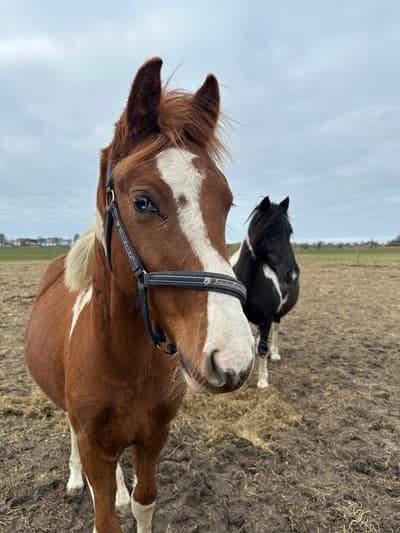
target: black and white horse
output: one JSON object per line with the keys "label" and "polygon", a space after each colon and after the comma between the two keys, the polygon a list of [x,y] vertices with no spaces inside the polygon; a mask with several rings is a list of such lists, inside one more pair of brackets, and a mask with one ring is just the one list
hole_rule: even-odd
{"label": "black and white horse", "polygon": [[267,356],[269,349],[269,334],[271,329],[271,340],[270,353],[271,359],[277,361],[281,359],[278,349],[278,329],[281,318],[293,308],[297,301],[299,294],[299,270],[290,241],[292,230],[288,215],[289,197],[285,198],[280,204],[273,204],[267,195],[249,216],[250,221],[247,234],[238,251],[232,256],[230,260],[237,278],[243,282],[247,289],[247,300],[244,307],[245,314],[250,322],[258,327],[259,337],[257,352],[259,359],[259,370],[257,386],[261,388],[268,387]]}

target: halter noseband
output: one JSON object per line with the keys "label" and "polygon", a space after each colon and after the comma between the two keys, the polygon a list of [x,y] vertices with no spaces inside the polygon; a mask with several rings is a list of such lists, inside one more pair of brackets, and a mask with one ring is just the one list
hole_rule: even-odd
{"label": "halter noseband", "polygon": [[[157,286],[172,287],[218,292],[236,297],[244,304],[246,297],[246,287],[235,278],[228,275],[211,272],[185,271],[164,271],[147,273],[125,230],[116,203],[112,173],[112,164],[110,158],[107,163],[106,184],[106,201],[105,232],[106,252],[110,269],[112,269],[111,258],[111,246],[112,226],[114,222],[132,271],[137,281],[140,306],[145,329],[154,346],[159,347],[161,343],[166,342],[166,334],[158,327],[154,330],[151,324],[147,300],[147,287]],[[167,353],[172,354],[176,353],[176,348],[172,343],[166,346]]]}

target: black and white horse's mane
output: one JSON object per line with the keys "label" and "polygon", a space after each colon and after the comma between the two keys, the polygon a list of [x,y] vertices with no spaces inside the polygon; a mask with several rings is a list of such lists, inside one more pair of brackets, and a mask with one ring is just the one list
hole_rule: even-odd
{"label": "black and white horse's mane", "polygon": [[247,219],[249,229],[248,233],[252,246],[254,246],[263,239],[273,235],[282,238],[285,234],[289,236],[293,233],[293,231],[287,210],[288,198],[279,204],[277,204],[270,202],[269,197],[265,197],[252,211]]}

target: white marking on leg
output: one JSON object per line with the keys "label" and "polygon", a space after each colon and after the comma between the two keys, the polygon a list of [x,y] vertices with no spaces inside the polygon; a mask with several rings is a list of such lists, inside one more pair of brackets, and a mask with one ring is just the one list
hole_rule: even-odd
{"label": "white marking on leg", "polygon": [[69,465],[70,473],[67,485],[67,494],[71,496],[81,493],[83,489],[84,485],[82,474],[82,467],[80,458],[78,445],[77,438],[76,434],[70,422],[69,423],[70,428],[71,446],[71,450],[70,454]]}
{"label": "white marking on leg", "polygon": [[79,293],[76,299],[75,303],[73,307],[73,314],[71,326],[70,331],[70,338],[74,328],[76,324],[80,314],[85,306],[87,304],[90,302],[92,295],[92,285],[89,288]]}
{"label": "white marking on leg", "polygon": [[[86,479],[87,485],[88,485],[92,500],[93,508],[93,512],[95,512],[95,501],[94,492],[92,487],[86,474]],[[97,533],[97,530],[95,525],[94,524],[93,533]]]}
{"label": "white marking on leg", "polygon": [[[204,271],[222,273],[234,276],[231,265],[219,253],[212,245],[208,237],[207,230],[203,217],[200,204],[200,195],[202,183],[204,178],[195,166],[192,161],[196,156],[185,150],[171,148],[164,151],[157,156],[157,165],[162,179],[170,187],[178,207],[177,211],[180,227],[200,262]],[[207,292],[208,303],[207,308],[208,324],[205,345],[203,349],[208,355],[217,350],[215,361],[222,371],[230,369],[236,372],[246,371],[252,361],[253,355],[253,340],[248,323],[245,317],[239,300],[231,296],[214,292]],[[178,201],[182,194],[187,200],[183,205]]]}
{"label": "white marking on leg", "polygon": [[258,377],[257,387],[262,389],[268,387],[268,377],[267,362],[267,358],[266,356],[264,357],[258,357],[259,360]]}
{"label": "white marking on leg", "polygon": [[271,345],[270,352],[271,360],[276,361],[280,361],[281,357],[279,353],[278,343],[279,323],[273,322],[271,328],[271,342],[270,347]]}
{"label": "white marking on leg", "polygon": [[131,504],[131,509],[134,516],[137,522],[137,533],[151,533],[152,518],[155,506],[155,501],[147,505],[143,505],[136,501],[132,495]]}
{"label": "white marking on leg", "polygon": [[125,514],[126,508],[130,506],[130,495],[125,483],[123,471],[118,461],[116,468],[116,480],[117,484],[116,499],[115,503],[117,511],[121,513]]}
{"label": "white marking on leg", "polygon": [[93,506],[94,511],[95,509],[95,503],[94,492],[89,480],[86,474],[86,480],[88,485],[92,500]]}

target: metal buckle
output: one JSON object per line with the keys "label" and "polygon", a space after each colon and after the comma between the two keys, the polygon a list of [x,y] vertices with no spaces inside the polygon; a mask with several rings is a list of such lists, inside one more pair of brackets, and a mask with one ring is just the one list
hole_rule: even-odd
{"label": "metal buckle", "polygon": [[[115,203],[115,196],[114,189],[110,187],[109,186],[106,190],[106,204],[109,205],[112,203]],[[110,197],[111,195],[111,199]]]}

